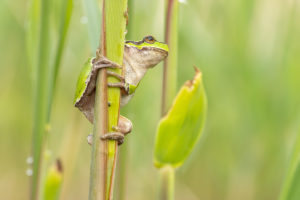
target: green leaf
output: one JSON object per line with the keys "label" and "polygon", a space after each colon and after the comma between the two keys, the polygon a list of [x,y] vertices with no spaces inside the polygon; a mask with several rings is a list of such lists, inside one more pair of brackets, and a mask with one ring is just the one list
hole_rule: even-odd
{"label": "green leaf", "polygon": [[48,121],[50,121],[51,109],[51,107],[56,86],[58,73],[61,65],[61,61],[63,56],[63,54],[65,47],[67,35],[70,23],[73,10],[73,0],[67,0],[65,1],[60,1],[60,7],[62,7],[59,20],[60,18],[59,25],[60,23],[60,28],[58,32],[59,37],[58,38],[58,43],[56,48],[55,57],[54,63],[51,69],[50,80],[49,98],[48,107]]}
{"label": "green leaf", "polygon": [[294,147],[294,151],[293,152],[291,161],[290,166],[287,173],[286,178],[283,185],[280,197],[280,200],[296,200],[300,199],[300,152],[300,135],[299,135]]}
{"label": "green leaf", "polygon": [[157,167],[161,167],[169,165],[175,168],[181,166],[190,153],[198,140],[199,140],[204,125],[207,105],[206,96],[202,81],[202,73],[195,67],[196,74],[193,80],[186,82],[177,95],[172,106],[166,116],[160,120],[157,132],[155,148],[154,162]]}
{"label": "green leaf", "polygon": [[34,116],[33,139],[33,171],[31,191],[31,199],[37,199],[39,192],[39,183],[41,171],[41,155],[42,155],[46,132],[47,116],[48,95],[49,87],[49,73],[50,69],[49,65],[50,55],[50,16],[50,11],[51,1],[43,0],[40,4],[40,17],[39,22],[40,22],[38,35],[39,41],[36,41],[38,45],[37,55],[36,59],[37,67],[35,71],[36,72],[35,91]]}
{"label": "green leaf", "polygon": [[100,25],[101,23],[99,22],[100,16],[100,10],[96,0],[83,0],[83,3],[86,16],[88,20],[87,25],[89,38],[90,40],[90,44],[92,52],[95,52],[98,46],[100,38],[99,36],[100,34]]}
{"label": "green leaf", "polygon": [[62,165],[59,159],[57,162],[48,169],[45,181],[44,188],[44,192],[43,199],[46,200],[58,200],[62,183]]}
{"label": "green leaf", "polygon": [[41,14],[40,16],[41,8],[40,6],[41,4],[40,0],[32,0],[30,1],[26,31],[26,49],[28,65],[30,67],[32,80],[33,80],[33,86],[34,84],[35,86],[37,77],[36,78],[37,68],[37,60],[38,50],[39,34],[40,22]]}

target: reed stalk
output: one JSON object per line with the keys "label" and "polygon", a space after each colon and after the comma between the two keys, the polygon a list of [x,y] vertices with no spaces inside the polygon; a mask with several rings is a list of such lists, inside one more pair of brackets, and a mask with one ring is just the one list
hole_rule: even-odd
{"label": "reed stalk", "polygon": [[[114,180],[118,149],[118,145],[116,141],[108,141],[99,139],[101,135],[111,131],[113,126],[117,126],[119,117],[120,101],[120,88],[107,88],[107,83],[120,81],[115,78],[106,76],[106,69],[99,70],[96,86],[96,96],[93,138],[92,153],[90,173],[90,177],[89,200],[111,200],[113,197],[113,192]],[[102,19],[102,23],[101,25],[102,29],[100,38],[101,45],[98,49],[102,55],[115,62],[122,65],[125,39],[125,34],[126,22],[125,13],[127,9],[127,0],[111,0],[109,1],[103,0]],[[118,69],[113,70],[122,75],[122,70]],[[108,107],[108,102],[110,102],[110,107]]]}

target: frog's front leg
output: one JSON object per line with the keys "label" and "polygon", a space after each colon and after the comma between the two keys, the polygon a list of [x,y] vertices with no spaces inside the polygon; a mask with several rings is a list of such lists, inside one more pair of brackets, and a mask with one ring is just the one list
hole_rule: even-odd
{"label": "frog's front leg", "polygon": [[[133,94],[135,91],[137,87],[136,85],[130,84],[125,81],[125,78],[117,73],[111,71],[107,71],[107,75],[112,76],[120,80],[120,82],[114,83],[108,83],[108,87],[116,87],[121,88],[124,93],[128,95]],[[102,68],[117,68],[122,69],[122,66],[110,60],[105,57],[100,55],[99,59],[98,60],[93,62],[93,70],[97,70],[96,71]]]}
{"label": "frog's front leg", "polygon": [[[131,132],[132,128],[132,122],[128,119],[125,117],[120,115],[118,125],[119,126],[113,127],[112,126],[113,132],[111,132],[107,133],[100,137],[100,139],[105,140],[116,140],[120,146],[124,142],[124,138],[127,134]],[[87,140],[90,145],[92,144],[93,136],[91,135],[90,134],[87,138]]]}

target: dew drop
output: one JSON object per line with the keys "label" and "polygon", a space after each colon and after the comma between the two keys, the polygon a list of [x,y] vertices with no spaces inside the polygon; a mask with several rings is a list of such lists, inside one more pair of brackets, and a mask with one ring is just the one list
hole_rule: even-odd
{"label": "dew drop", "polygon": [[33,170],[30,168],[26,170],[26,175],[28,176],[32,176],[33,174]]}
{"label": "dew drop", "polygon": [[86,16],[82,16],[80,19],[80,23],[83,24],[87,24],[88,22],[88,17]]}
{"label": "dew drop", "polygon": [[27,157],[26,162],[28,164],[32,164],[33,162],[33,158],[34,157],[31,156]]}
{"label": "dew drop", "polygon": [[178,2],[183,4],[187,4],[187,0],[178,0]]}

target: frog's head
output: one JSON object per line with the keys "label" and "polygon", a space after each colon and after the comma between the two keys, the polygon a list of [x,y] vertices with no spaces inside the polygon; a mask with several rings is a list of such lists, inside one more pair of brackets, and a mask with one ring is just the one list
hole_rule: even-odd
{"label": "frog's head", "polygon": [[130,56],[133,60],[134,58],[134,62],[138,63],[140,67],[150,68],[154,66],[167,57],[169,49],[167,44],[160,42],[159,42],[152,36],[147,36],[143,38],[143,40],[137,42],[131,41],[127,41],[125,44],[125,52],[126,52],[125,56]]}

